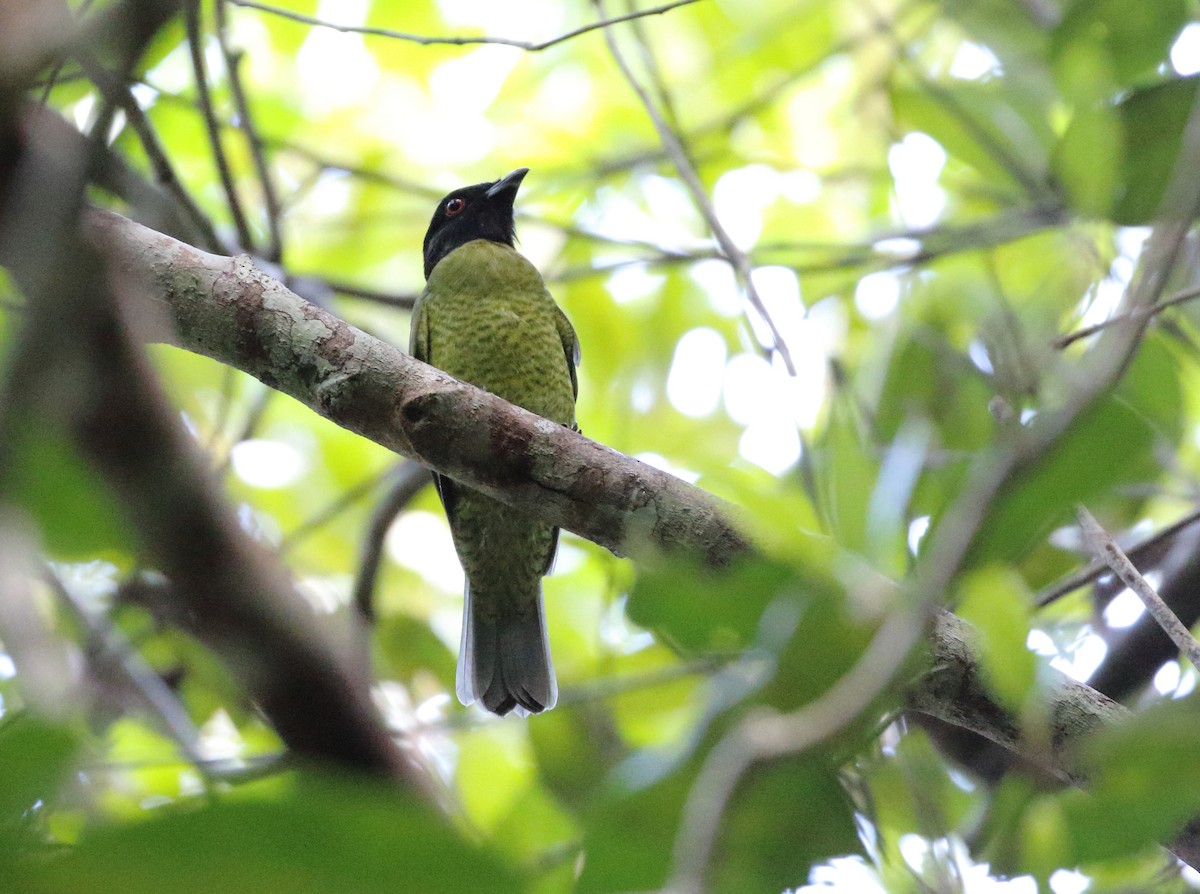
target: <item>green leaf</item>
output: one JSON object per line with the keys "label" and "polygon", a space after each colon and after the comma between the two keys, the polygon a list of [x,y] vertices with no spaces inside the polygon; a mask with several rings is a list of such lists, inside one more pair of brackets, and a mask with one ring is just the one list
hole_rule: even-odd
{"label": "green leaf", "polygon": [[0,828],[10,828],[36,801],[49,799],[61,783],[77,751],[78,743],[75,736],[62,727],[47,722],[28,712],[14,712],[0,721]]}
{"label": "green leaf", "polygon": [[421,670],[430,670],[443,682],[452,687],[455,673],[456,657],[426,624],[408,615],[396,613],[382,618],[377,627],[376,641],[386,654],[388,663],[395,673],[406,679],[410,679]]}
{"label": "green leaf", "polygon": [[864,555],[868,554],[868,515],[873,486],[878,476],[879,467],[870,451],[870,445],[861,425],[857,408],[848,396],[834,397],[828,424],[821,442],[815,446],[812,459],[821,509],[829,531],[841,546]]}
{"label": "green leaf", "polygon": [[817,757],[785,758],[751,769],[743,778],[735,796],[723,815],[713,860],[711,890],[736,894],[749,891],[779,891],[801,885],[808,879],[811,864],[832,856],[857,852],[861,849],[850,804],[834,773]]}
{"label": "green leaf", "polygon": [[626,610],[630,619],[683,651],[695,653],[730,652],[744,648],[756,640],[760,620],[767,606],[777,599],[806,602],[798,588],[795,571],[789,566],[756,557],[754,561],[743,561],[726,570],[705,569],[683,560],[642,564]]}
{"label": "green leaf", "polygon": [[1075,0],[1068,9],[1052,38],[1052,55],[1060,59],[1080,44],[1095,48],[1108,56],[1114,77],[1120,85],[1130,84],[1140,77],[1153,75],[1166,60],[1171,44],[1188,19],[1188,4],[1183,0],[1157,0],[1145,3],[1130,3],[1123,0]]}
{"label": "green leaf", "polygon": [[519,890],[514,876],[497,857],[465,841],[435,808],[376,781],[304,775],[280,799],[228,800],[207,807],[157,816],[147,821],[98,829],[83,837],[76,848],[59,858],[22,867],[23,892],[64,894],[116,890],[132,894],[274,894],[314,894],[395,891],[468,891],[511,892]]}
{"label": "green leaf", "polygon": [[1175,79],[1152,87],[1132,91],[1119,102],[1117,107],[1124,130],[1125,156],[1112,213],[1113,221],[1123,225],[1140,225],[1150,222],[1159,212],[1167,186],[1173,173],[1183,131],[1195,102],[1198,77]]}
{"label": "green leaf", "polygon": [[1200,714],[1193,703],[1175,701],[1142,710],[1125,722],[1100,730],[1089,741],[1084,755],[1089,769],[1089,794],[1076,793],[1064,800],[1063,807],[1072,845],[1069,861],[1084,863],[1135,853],[1155,842],[1167,842],[1200,812],[1200,787],[1196,781],[1196,767],[1200,765]]}
{"label": "green leaf", "polygon": [[10,489],[5,497],[22,508],[34,519],[49,552],[58,559],[92,559],[98,554],[126,553],[130,548],[129,535],[115,501],[97,473],[88,466],[73,447],[60,433],[41,423],[30,424],[20,429],[12,447],[12,470],[8,479]]}
{"label": "green leaf", "polygon": [[1092,506],[1113,500],[1117,486],[1151,481],[1161,472],[1154,451],[1160,443],[1174,443],[1181,433],[1183,407],[1177,363],[1159,338],[1147,338],[1118,386],[1075,419],[1072,427],[1041,455],[993,502],[973,548],[973,561],[981,565],[991,561],[1009,562],[1021,557],[1058,525],[1067,520],[1078,502]]}
{"label": "green leaf", "polygon": [[990,686],[1006,706],[1017,713],[1025,706],[1036,678],[1037,668],[1036,658],[1026,646],[1030,621],[1029,617],[1030,595],[1021,576],[1004,566],[990,565],[974,571],[961,582],[956,613],[974,627],[978,634],[979,657]]}
{"label": "green leaf", "polygon": [[975,450],[987,443],[995,432],[994,419],[986,408],[993,391],[985,376],[962,355],[943,342],[906,333],[891,358],[884,386],[879,398],[875,420],[881,437],[890,440],[895,438],[907,418],[922,417],[933,422],[937,429],[938,445],[948,450]]}
{"label": "green leaf", "polygon": [[692,776],[678,771],[652,784],[633,791],[614,790],[587,815],[584,840],[585,858],[577,889],[580,894],[604,894],[608,892],[647,891],[659,888],[667,879],[675,833]]}
{"label": "green leaf", "polygon": [[1108,216],[1112,207],[1113,197],[1120,181],[1125,154],[1123,150],[1126,133],[1118,113],[1106,103],[1085,107],[1076,113],[1058,145],[1054,155],[1054,171],[1066,190],[1071,206],[1084,215],[1094,217]]}

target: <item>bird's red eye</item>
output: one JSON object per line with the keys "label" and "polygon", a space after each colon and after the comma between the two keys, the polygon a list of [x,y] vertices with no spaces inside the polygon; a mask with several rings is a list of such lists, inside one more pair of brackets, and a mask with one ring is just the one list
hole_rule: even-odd
{"label": "bird's red eye", "polygon": [[462,198],[456,197],[448,200],[445,206],[445,211],[448,216],[452,216],[462,211],[466,203]]}

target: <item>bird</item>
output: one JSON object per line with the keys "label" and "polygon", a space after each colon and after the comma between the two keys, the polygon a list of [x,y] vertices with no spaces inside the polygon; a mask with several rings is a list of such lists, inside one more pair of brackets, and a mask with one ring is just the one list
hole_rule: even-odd
{"label": "bird", "polygon": [[[538,269],[515,248],[514,200],[528,169],[520,167],[500,179],[455,189],[438,202],[423,243],[425,287],[414,304],[409,349],[414,357],[538,415],[576,430],[577,367],[581,352],[574,328],[548,291]],[[519,715],[535,714],[555,706],[558,690],[548,641],[542,597],[542,578],[552,569],[559,533],[557,527],[436,473],[434,478],[466,579],[462,634],[455,689],[464,706],[479,701],[487,711],[502,716],[515,709]]]}

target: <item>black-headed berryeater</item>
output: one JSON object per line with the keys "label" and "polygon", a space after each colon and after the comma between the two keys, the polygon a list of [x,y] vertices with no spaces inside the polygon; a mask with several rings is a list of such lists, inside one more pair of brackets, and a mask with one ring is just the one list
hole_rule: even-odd
{"label": "black-headed berryeater", "polygon": [[[424,240],[424,270],[427,283],[413,310],[410,349],[414,357],[554,422],[574,428],[579,344],[570,322],[548,292],[539,271],[515,249],[514,198],[528,169],[521,168],[496,181],[456,189],[439,202]],[[479,700],[488,710],[501,716],[514,709],[534,714],[555,705],[557,686],[551,660],[542,603],[541,578],[550,571],[557,545],[558,528],[440,475],[434,475],[467,581],[456,690],[464,705]]]}

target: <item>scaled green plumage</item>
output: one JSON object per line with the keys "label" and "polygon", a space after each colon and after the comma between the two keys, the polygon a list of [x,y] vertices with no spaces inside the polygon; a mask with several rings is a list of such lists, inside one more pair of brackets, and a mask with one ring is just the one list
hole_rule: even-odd
{"label": "scaled green plumage", "polygon": [[[566,426],[574,427],[578,344],[570,323],[551,297],[535,267],[512,247],[512,201],[524,170],[499,181],[456,190],[440,202],[426,239],[427,286],[414,307],[410,348],[414,356],[524,408]],[[515,707],[533,713],[552,707],[558,695],[547,642],[541,599],[541,577],[549,571],[557,541],[557,529],[489,497],[439,477],[438,485],[468,583],[457,689],[465,705],[478,698],[487,709],[502,715]]]}

